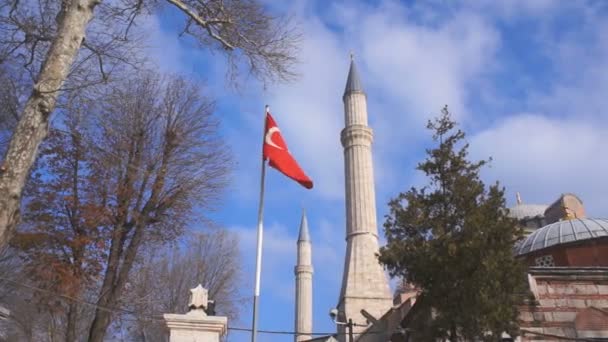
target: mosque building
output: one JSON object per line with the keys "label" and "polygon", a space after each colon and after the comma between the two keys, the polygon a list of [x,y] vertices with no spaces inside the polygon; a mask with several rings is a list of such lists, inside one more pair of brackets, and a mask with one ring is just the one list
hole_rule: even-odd
{"label": "mosque building", "polygon": [[[295,341],[359,341],[364,342],[417,341],[411,333],[412,326],[424,319],[423,310],[416,303],[417,290],[405,283],[391,295],[386,274],[375,256],[379,249],[372,156],[373,131],[368,125],[366,95],[355,63],[352,57],[343,98],[345,127],[340,137],[344,152],[346,216],[346,248],[341,291],[331,315],[337,325],[337,333],[331,336],[313,337],[312,283],[313,269],[312,261],[313,241],[309,233],[307,218],[303,213],[297,245],[297,263],[294,270],[296,282],[295,329]],[[528,236],[515,248],[515,254],[528,265],[527,278],[531,295],[519,309],[521,334],[516,341],[556,340],[562,338],[592,340],[608,340],[608,220],[587,218],[583,203],[576,195],[568,193],[562,195],[551,204],[524,204],[518,192],[515,206],[509,209],[509,215],[517,220]]]}
{"label": "mosque building", "polygon": [[[520,327],[522,331],[521,341],[538,340],[540,336],[547,340],[555,340],[561,338],[608,341],[608,220],[587,218],[582,201],[574,194],[567,193],[562,195],[542,212],[537,211],[543,206],[530,205],[527,209],[519,196],[515,207],[511,209],[511,214],[529,231],[529,235],[516,247],[516,253],[528,266],[528,283],[532,297],[520,309]],[[535,226],[530,222],[540,222],[542,227]]]}

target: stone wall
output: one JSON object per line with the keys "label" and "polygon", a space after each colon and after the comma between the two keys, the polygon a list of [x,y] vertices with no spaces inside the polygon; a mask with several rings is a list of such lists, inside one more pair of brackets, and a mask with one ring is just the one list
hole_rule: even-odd
{"label": "stone wall", "polygon": [[534,296],[530,303],[520,308],[520,318],[522,333],[522,341],[554,340],[559,336],[573,338],[608,337],[608,268],[603,267],[583,268],[530,268],[530,288]]}

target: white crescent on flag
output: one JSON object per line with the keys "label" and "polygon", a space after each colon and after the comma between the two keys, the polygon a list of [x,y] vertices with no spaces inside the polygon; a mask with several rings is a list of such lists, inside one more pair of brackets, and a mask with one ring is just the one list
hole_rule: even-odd
{"label": "white crescent on flag", "polygon": [[288,147],[277,124],[272,117],[267,106],[266,111],[266,118],[265,131],[263,138],[262,159],[268,161],[268,165],[278,170],[288,177],[296,181],[301,185],[308,189],[313,188],[313,182],[304,172],[300,167],[294,158],[289,152]]}
{"label": "white crescent on flag", "polygon": [[276,127],[273,127],[269,128],[266,134],[265,139],[266,144],[267,144],[280,150],[282,150],[284,149],[277,145],[272,141],[272,135],[276,132],[280,132],[279,128],[275,126]]}

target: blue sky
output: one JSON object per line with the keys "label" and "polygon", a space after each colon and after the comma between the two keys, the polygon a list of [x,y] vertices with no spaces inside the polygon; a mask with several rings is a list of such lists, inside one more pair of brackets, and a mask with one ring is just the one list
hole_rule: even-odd
{"label": "blue sky", "polygon": [[[603,1],[514,0],[446,1],[327,1],[298,0],[291,2],[265,2],[272,11],[293,16],[303,35],[297,70],[301,78],[289,84],[262,85],[252,78],[243,79],[239,88],[226,87],[225,66],[221,59],[178,39],[171,13],[143,22],[150,38],[150,54],[161,70],[183,73],[206,82],[208,94],[216,98],[225,136],[234,153],[236,163],[231,185],[219,211],[212,215],[217,222],[240,235],[245,276],[241,296],[250,296],[253,290],[257,196],[259,190],[260,148],[264,104],[269,104],[293,154],[315,182],[315,188],[309,192],[271,169],[268,174],[265,219],[265,239],[259,328],[269,330],[293,330],[295,245],[302,206],[307,210],[313,244],[315,332],[334,331],[328,312],[337,302],[342,271],[345,242],[343,163],[339,134],[343,126],[342,96],[348,70],[349,52],[353,50],[367,92],[370,124],[375,132],[374,157],[379,225],[383,222],[388,200],[399,192],[425,181],[414,169],[431,140],[424,124],[447,104],[467,133],[473,159],[493,157],[492,165],[482,173],[487,182],[498,180],[507,188],[508,204],[513,204],[516,190],[526,203],[549,203],[565,192],[574,192],[583,199],[589,216],[608,217],[607,192],[608,115],[604,113],[608,91],[608,3]],[[229,325],[250,327],[251,307],[244,304],[240,320]],[[262,336],[260,341],[290,341],[290,336]],[[231,333],[229,341],[247,341],[248,334]]]}

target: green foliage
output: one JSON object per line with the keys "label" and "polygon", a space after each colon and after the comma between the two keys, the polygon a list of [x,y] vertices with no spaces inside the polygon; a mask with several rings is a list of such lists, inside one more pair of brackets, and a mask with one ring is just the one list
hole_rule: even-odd
{"label": "green foliage", "polygon": [[416,167],[429,178],[429,184],[421,188],[413,187],[389,202],[390,211],[383,226],[388,244],[380,250],[380,260],[388,269],[392,276],[401,276],[420,289],[419,304],[433,309],[425,328],[429,338],[497,340],[502,332],[517,334],[517,307],[525,290],[525,270],[523,264],[514,258],[513,245],[523,234],[514,221],[506,216],[504,189],[497,183],[486,188],[479,176],[479,171],[488,161],[472,162],[468,160],[468,144],[464,142],[465,133],[456,128],[456,124],[451,118],[446,105],[439,118],[429,122],[427,128],[434,131],[433,139],[439,144],[436,148],[427,150],[427,158]]}

